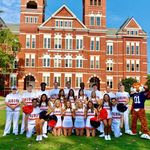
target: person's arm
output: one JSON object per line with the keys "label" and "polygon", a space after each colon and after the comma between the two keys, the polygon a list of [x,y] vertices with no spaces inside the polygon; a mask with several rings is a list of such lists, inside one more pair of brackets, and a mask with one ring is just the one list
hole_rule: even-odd
{"label": "person's arm", "polygon": [[6,96],[5,101],[5,105],[12,109],[13,110],[14,110],[14,106],[9,104],[8,100],[9,102],[9,96]]}

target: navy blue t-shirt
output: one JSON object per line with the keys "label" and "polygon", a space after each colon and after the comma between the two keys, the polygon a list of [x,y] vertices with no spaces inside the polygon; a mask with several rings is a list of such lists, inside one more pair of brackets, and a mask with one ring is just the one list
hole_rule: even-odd
{"label": "navy blue t-shirt", "polygon": [[131,96],[133,99],[133,108],[135,109],[144,108],[144,104],[146,99],[147,99],[146,95],[144,93],[146,92],[139,92],[141,93],[137,93],[131,94]]}

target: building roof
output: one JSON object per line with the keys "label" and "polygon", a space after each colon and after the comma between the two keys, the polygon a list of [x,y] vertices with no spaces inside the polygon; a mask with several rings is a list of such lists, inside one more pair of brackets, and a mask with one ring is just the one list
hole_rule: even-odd
{"label": "building roof", "polygon": [[10,30],[11,32],[15,34],[19,34],[20,30],[20,24],[7,24],[7,26]]}
{"label": "building roof", "polygon": [[0,18],[0,28],[7,28],[7,26],[1,17]]}

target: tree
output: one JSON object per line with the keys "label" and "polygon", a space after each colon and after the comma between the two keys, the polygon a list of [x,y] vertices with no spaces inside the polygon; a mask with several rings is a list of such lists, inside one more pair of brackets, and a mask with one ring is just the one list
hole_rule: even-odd
{"label": "tree", "polygon": [[147,85],[150,90],[150,73],[147,77],[147,80],[145,84]]}
{"label": "tree", "polygon": [[16,56],[16,54],[19,50],[20,48],[20,44],[17,36],[12,33],[11,32],[9,29],[2,29],[4,30],[0,30],[0,71],[2,74],[5,73],[9,73],[13,71],[13,63]]}
{"label": "tree", "polygon": [[125,87],[125,91],[130,93],[131,86],[134,85],[132,84],[137,82],[137,80],[135,79],[130,77],[130,78],[121,79],[123,80],[121,81],[122,83]]}

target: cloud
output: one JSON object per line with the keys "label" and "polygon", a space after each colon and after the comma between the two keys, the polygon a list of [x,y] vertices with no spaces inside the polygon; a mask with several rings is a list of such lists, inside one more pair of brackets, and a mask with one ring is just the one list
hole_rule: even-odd
{"label": "cloud", "polygon": [[1,11],[2,9],[3,13],[1,13],[1,16],[6,23],[19,23],[20,15],[20,0],[0,0],[0,9]]}

